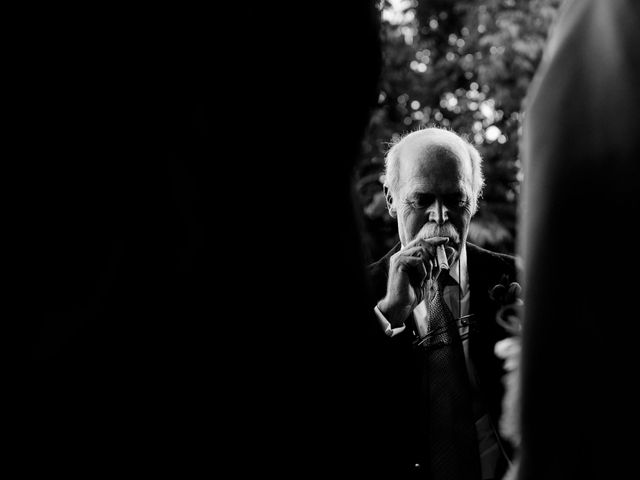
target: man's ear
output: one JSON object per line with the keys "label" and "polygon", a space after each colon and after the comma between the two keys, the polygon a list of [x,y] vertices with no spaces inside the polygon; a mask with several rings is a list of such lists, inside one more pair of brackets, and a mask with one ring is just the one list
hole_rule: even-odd
{"label": "man's ear", "polygon": [[389,214],[392,218],[396,218],[396,210],[394,206],[393,205],[393,199],[391,194],[387,185],[383,185],[383,189],[385,197],[386,203],[387,208],[389,212]]}

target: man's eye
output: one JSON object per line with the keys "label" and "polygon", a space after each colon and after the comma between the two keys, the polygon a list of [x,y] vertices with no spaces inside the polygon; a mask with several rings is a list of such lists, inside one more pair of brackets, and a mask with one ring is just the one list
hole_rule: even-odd
{"label": "man's eye", "polygon": [[427,208],[429,205],[428,203],[420,200],[416,200],[416,201],[411,202],[411,206],[413,209],[420,210]]}
{"label": "man's eye", "polygon": [[467,199],[465,197],[456,195],[457,196],[452,196],[446,199],[445,202],[448,206],[452,207],[459,208],[465,207],[468,203]]}
{"label": "man's eye", "polygon": [[411,204],[413,208],[422,209],[427,207],[432,203],[434,199],[431,195],[418,195],[412,200]]}

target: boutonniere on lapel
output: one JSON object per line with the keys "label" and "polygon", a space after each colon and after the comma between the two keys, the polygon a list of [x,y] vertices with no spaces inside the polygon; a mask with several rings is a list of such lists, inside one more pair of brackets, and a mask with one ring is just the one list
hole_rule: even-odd
{"label": "boutonniere on lapel", "polygon": [[[519,375],[521,348],[522,318],[524,304],[520,297],[522,290],[520,285],[516,282],[509,282],[508,277],[503,277],[500,283],[494,286],[489,293],[491,299],[500,305],[496,315],[496,322],[504,328],[510,335],[506,338],[496,343],[494,349],[496,356],[502,359],[505,372],[503,379],[505,390],[502,402],[502,413],[499,426],[501,434],[511,442],[517,454],[521,439],[519,419],[520,415],[520,398]],[[519,463],[517,457],[504,479],[516,479]]]}

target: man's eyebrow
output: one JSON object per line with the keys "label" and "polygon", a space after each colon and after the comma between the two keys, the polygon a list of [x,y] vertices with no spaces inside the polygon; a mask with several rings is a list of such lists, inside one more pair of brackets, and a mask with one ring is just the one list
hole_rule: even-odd
{"label": "man's eyebrow", "polygon": [[432,193],[427,191],[417,191],[419,192],[415,192],[409,196],[412,197],[417,197],[424,198],[422,197],[436,196]]}

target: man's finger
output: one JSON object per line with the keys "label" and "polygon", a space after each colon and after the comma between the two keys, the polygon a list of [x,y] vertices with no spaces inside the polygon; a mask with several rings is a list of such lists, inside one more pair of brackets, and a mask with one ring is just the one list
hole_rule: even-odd
{"label": "man's finger", "polygon": [[426,261],[433,255],[429,252],[425,246],[421,245],[418,245],[413,247],[405,249],[400,251],[395,254],[398,257],[403,257],[405,256],[422,258]]}
{"label": "man's finger", "polygon": [[397,268],[402,271],[408,271],[412,270],[420,265],[425,265],[424,264],[421,258],[408,256],[406,256],[397,258]]}
{"label": "man's finger", "polygon": [[433,237],[426,239],[420,238],[414,239],[409,245],[408,243],[407,249],[409,248],[422,247],[428,252],[430,256],[435,256],[435,250],[437,246],[445,244],[449,241],[449,237]]}
{"label": "man's finger", "polygon": [[432,237],[426,238],[418,237],[413,240],[406,245],[404,249],[419,245],[432,245],[436,246],[438,245],[447,243],[449,241],[449,237],[435,236],[437,237]]}
{"label": "man's finger", "polygon": [[416,289],[420,289],[428,277],[428,271],[427,267],[421,258],[405,256],[399,259],[396,268],[400,271],[404,272],[408,275],[411,285]]}

